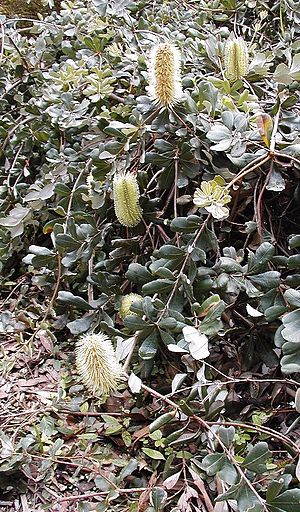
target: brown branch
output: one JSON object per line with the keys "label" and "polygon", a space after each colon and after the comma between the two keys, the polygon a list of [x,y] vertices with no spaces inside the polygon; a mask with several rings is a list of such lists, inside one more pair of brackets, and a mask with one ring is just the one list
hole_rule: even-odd
{"label": "brown branch", "polygon": [[[101,491],[103,492],[94,493],[90,493],[72,496],[68,496],[60,498],[57,499],[57,503],[86,500],[97,497],[106,496],[111,492],[109,491]],[[147,488],[131,488],[127,489],[121,488],[116,488],[115,491],[121,494],[125,494],[138,493],[144,492]]]}

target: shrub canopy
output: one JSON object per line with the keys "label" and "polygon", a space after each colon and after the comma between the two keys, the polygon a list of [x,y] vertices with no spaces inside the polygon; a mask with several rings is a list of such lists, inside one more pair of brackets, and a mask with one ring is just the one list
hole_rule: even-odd
{"label": "shrub canopy", "polygon": [[[41,489],[44,505],[56,503],[65,495],[88,494],[79,500],[79,510],[182,511],[229,510],[232,502],[239,512],[295,512],[300,500],[297,424],[300,405],[292,408],[300,373],[300,295],[299,90],[300,74],[299,3],[292,0],[275,2],[224,0],[190,2],[182,1],[63,1],[59,13],[51,5],[48,17],[25,23],[14,16],[0,16],[0,153],[1,175],[0,200],[0,239],[1,277],[4,305],[0,319],[3,337],[4,400],[9,397],[0,463],[0,485],[7,496],[25,490],[30,499],[33,480]],[[110,398],[90,396],[76,373],[73,348],[79,336],[94,332],[109,335],[130,376]],[[165,106],[150,98],[148,87],[155,73],[155,63],[149,64],[151,50],[162,42],[175,45],[180,53],[182,98]],[[113,187],[114,178],[130,172],[132,189]],[[124,295],[136,294],[124,313]],[[234,51],[225,55],[229,42],[234,41]],[[21,410],[27,422],[12,417]],[[137,219],[125,226],[120,222],[128,217]],[[217,497],[225,507],[218,510]],[[56,496],[50,492],[55,480]],[[15,482],[13,492],[8,478]]]}

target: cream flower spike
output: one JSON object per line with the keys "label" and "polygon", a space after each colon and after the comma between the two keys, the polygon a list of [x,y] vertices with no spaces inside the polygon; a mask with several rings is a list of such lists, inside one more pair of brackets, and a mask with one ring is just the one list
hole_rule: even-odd
{"label": "cream flower spike", "polygon": [[249,57],[247,45],[242,37],[237,37],[239,38],[228,39],[225,45],[224,63],[225,67],[225,74],[228,79],[233,82],[244,76],[248,74],[249,61]]}
{"label": "cream flower spike", "polygon": [[81,378],[86,387],[93,393],[99,395],[107,395],[117,390],[118,383],[122,380],[123,372],[121,365],[117,362],[114,350],[111,342],[108,336],[102,333],[97,334],[87,334],[82,336],[77,343],[75,351],[76,359],[76,367]]}
{"label": "cream flower spike", "polygon": [[88,196],[91,197],[92,195],[93,189],[92,185],[93,181],[93,176],[92,172],[90,172],[87,177],[86,179],[86,183],[88,190]]}
{"label": "cream flower spike", "polygon": [[179,51],[176,46],[170,43],[161,43],[153,48],[150,57],[148,69],[149,79],[149,84],[148,91],[151,99],[156,100],[160,105],[165,106],[171,105],[180,99],[183,95],[180,70],[181,64],[181,56]]}
{"label": "cream flower spike", "polygon": [[113,181],[114,206],[116,215],[119,221],[123,226],[134,227],[138,225],[142,217],[142,210],[139,203],[140,192],[136,177],[132,174],[128,172],[116,174]]}
{"label": "cream flower spike", "polygon": [[136,313],[132,312],[130,308],[133,302],[137,302],[140,300],[142,300],[142,296],[133,292],[122,297],[121,302],[121,306],[119,311],[119,315],[122,320],[128,315],[136,315]]}

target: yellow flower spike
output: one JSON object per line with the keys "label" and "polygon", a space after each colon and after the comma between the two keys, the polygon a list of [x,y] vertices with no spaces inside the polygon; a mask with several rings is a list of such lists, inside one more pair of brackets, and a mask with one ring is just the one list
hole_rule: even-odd
{"label": "yellow flower spike", "polygon": [[123,226],[132,227],[138,225],[142,217],[142,210],[139,203],[140,194],[136,176],[127,172],[115,175],[113,182],[114,206],[116,215],[119,221]]}
{"label": "yellow flower spike", "polygon": [[233,82],[248,74],[249,59],[248,50],[246,43],[240,36],[239,38],[228,39],[225,45],[224,66],[225,64],[225,74],[228,79]]}
{"label": "yellow flower spike", "polygon": [[176,46],[170,43],[161,43],[152,50],[148,67],[149,81],[149,85],[148,89],[151,99],[156,100],[160,105],[165,106],[171,105],[180,99],[183,93],[182,88],[180,71],[181,59],[180,53]]}
{"label": "yellow flower spike", "polygon": [[107,335],[100,333],[98,334],[91,334],[83,335],[76,344],[75,355],[76,353],[76,367],[81,378],[86,387],[93,393],[99,395],[107,395],[116,390],[119,383],[123,376],[123,371],[121,365],[117,362],[114,350],[111,342]]}
{"label": "yellow flower spike", "polygon": [[88,196],[91,197],[92,195],[93,188],[92,186],[93,180],[93,176],[92,172],[90,172],[87,177],[86,179],[86,183],[88,190]]}
{"label": "yellow flower spike", "polygon": [[136,313],[132,312],[130,309],[132,303],[137,301],[142,300],[142,296],[133,292],[122,297],[121,302],[121,306],[119,311],[119,315],[122,320],[128,315],[136,315]]}

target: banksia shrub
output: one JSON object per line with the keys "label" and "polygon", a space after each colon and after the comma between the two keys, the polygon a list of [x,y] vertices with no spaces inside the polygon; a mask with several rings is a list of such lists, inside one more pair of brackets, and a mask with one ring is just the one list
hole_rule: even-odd
{"label": "banksia shrub", "polygon": [[148,68],[149,80],[149,85],[148,90],[151,98],[164,106],[167,106],[172,104],[180,99],[182,95],[182,89],[180,71],[180,66],[181,58],[179,50],[173,44],[167,43],[162,43],[155,47],[152,51]]}
{"label": "banksia shrub", "polygon": [[132,303],[138,301],[142,299],[142,296],[133,292],[122,297],[121,302],[121,306],[119,311],[119,315],[121,319],[123,319],[128,315],[132,315],[137,314],[130,310]]}
{"label": "banksia shrub", "polygon": [[225,47],[224,66],[225,64],[225,74],[228,79],[233,82],[246,75],[248,71],[249,61],[248,49],[246,43],[240,36],[239,38],[229,39],[227,41]]}
{"label": "banksia shrub", "polygon": [[107,335],[100,333],[98,334],[91,334],[83,335],[76,344],[75,355],[76,353],[76,366],[79,374],[84,384],[93,394],[106,395],[116,390],[119,382],[122,378],[123,373],[121,365],[117,362],[114,350],[111,342]]}
{"label": "banksia shrub", "polygon": [[114,206],[116,215],[119,221],[123,226],[132,227],[138,225],[142,217],[142,211],[139,202],[140,193],[136,177],[132,174],[127,172],[128,173],[122,173],[115,175],[113,182]]}

